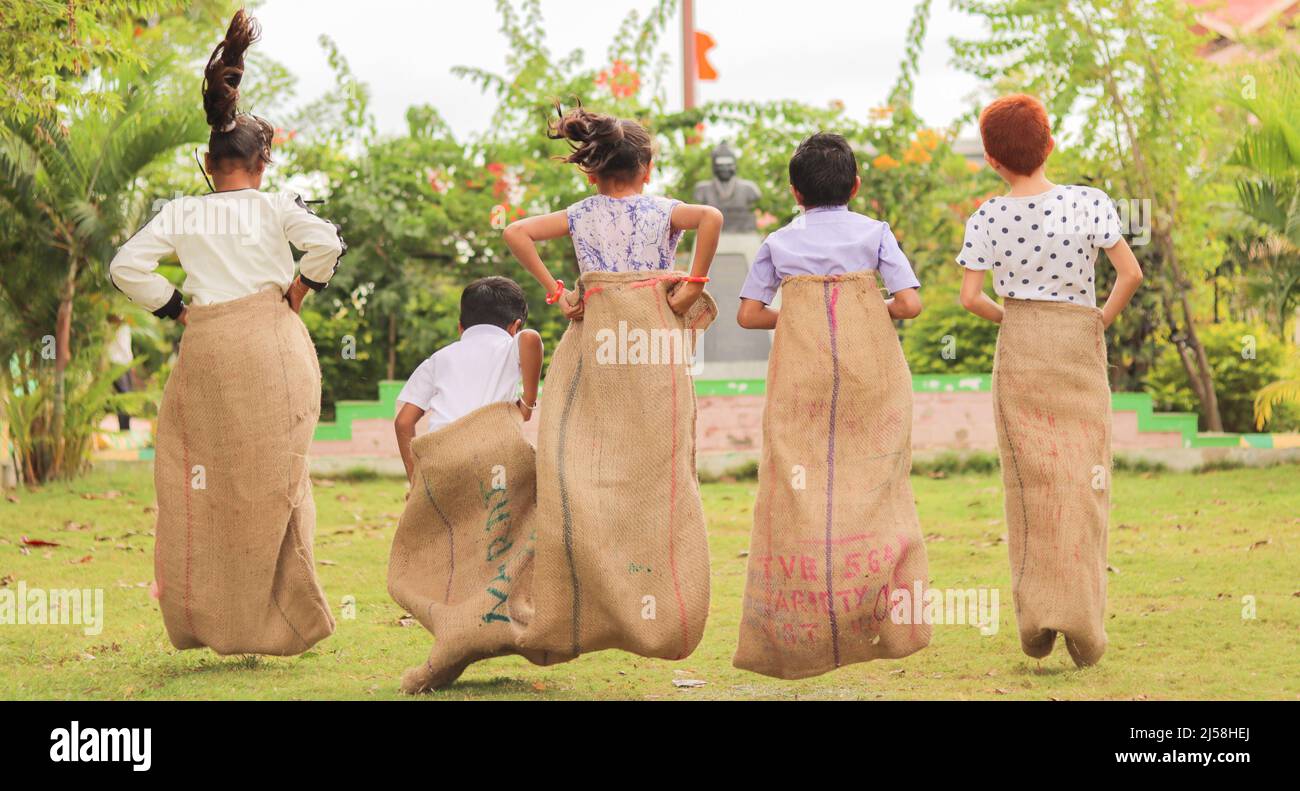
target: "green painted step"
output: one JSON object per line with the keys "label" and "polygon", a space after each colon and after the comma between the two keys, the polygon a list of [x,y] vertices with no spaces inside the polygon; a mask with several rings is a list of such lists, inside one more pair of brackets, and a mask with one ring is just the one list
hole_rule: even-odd
{"label": "green painted step", "polygon": [[[1139,432],[1173,432],[1181,435],[1183,448],[1213,447],[1238,447],[1273,448],[1274,444],[1272,434],[1221,434],[1199,433],[1197,415],[1190,413],[1155,412],[1152,398],[1146,393],[1121,392],[1112,394],[1112,409],[1116,411],[1134,411],[1137,415]],[[379,383],[379,398],[374,401],[343,401],[336,403],[336,421],[319,423],[314,436],[316,440],[346,441],[352,439],[352,421],[370,419],[392,419],[396,414],[396,400],[405,382],[398,380],[385,380]],[[914,392],[986,392],[991,390],[991,374],[926,374],[913,376]],[[760,396],[765,394],[765,379],[725,380],[697,380],[694,386],[699,397],[734,396]]]}

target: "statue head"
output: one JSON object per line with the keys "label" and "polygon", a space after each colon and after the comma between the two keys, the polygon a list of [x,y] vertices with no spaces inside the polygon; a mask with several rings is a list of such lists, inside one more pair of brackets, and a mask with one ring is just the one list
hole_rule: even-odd
{"label": "statue head", "polygon": [[719,180],[725,182],[735,177],[737,170],[737,159],[736,152],[724,141],[714,148],[711,155],[712,159],[712,168],[714,176]]}

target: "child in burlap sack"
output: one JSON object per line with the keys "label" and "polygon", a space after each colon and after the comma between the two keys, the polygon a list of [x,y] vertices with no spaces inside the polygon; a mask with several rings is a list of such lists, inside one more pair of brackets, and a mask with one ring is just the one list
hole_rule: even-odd
{"label": "child in burlap sack", "polygon": [[[993,374],[994,407],[1002,467],[1014,601],[1022,647],[1028,656],[1042,659],[1052,651],[1057,633],[1063,634],[1070,655],[1079,667],[1098,662],[1105,649],[1106,550],[1110,496],[1110,401],[1104,333],[1128,303],[1142,280],[1141,268],[1125,240],[1111,198],[1095,187],[1053,184],[1045,175],[1045,162],[1055,146],[1049,120],[1041,101],[1026,95],[1010,95],[997,100],[984,109],[979,121],[987,163],[1010,185],[1007,194],[985,200],[970,218],[957,262],[966,270],[961,290],[962,304],[972,313],[1000,324]],[[1095,264],[1102,249],[1116,271],[1116,282],[1102,309],[1096,308]],[[1000,305],[984,292],[985,273],[991,273]]]}
{"label": "child in burlap sack", "polygon": [[[320,410],[321,380],[315,348],[299,313],[306,296],[325,287],[346,248],[334,224],[315,216],[297,194],[261,191],[262,179],[270,160],[274,128],[265,120],[238,110],[245,52],[260,34],[254,18],[239,10],[204,68],[203,101],[211,131],[204,169],[215,184],[210,193],[172,200],[118,251],[108,270],[112,283],[136,303],[185,326],[176,363],[166,383],[159,414],[154,472],[158,504],[155,555],[156,591],[170,641],[180,650],[205,646],[220,654],[298,655],[333,632],[335,624],[317,577],[312,552],[315,512],[307,457]],[[180,290],[156,271],[161,259],[177,258],[186,277]],[[296,267],[292,247],[304,251]]]}
{"label": "child in burlap sack", "polygon": [[537,403],[544,349],[541,337],[534,329],[522,329],[528,315],[528,304],[520,285],[507,277],[496,276],[477,279],[465,287],[460,300],[459,339],[435,352],[415,369],[397,397],[398,411],[394,423],[395,434],[410,484],[415,482],[411,443],[420,422],[427,414],[426,433],[435,431],[484,406],[501,401],[515,403],[525,421],[530,420]]}
{"label": "child in burlap sack", "polygon": [[[742,289],[738,321],[742,327],[776,331],[768,369],[763,444],[738,648],[734,660],[736,667],[781,678],[805,678],[856,662],[906,656],[928,645],[931,628],[914,617],[914,608],[902,601],[922,596],[929,580],[926,556],[910,484],[911,379],[892,320],[914,318],[920,313],[919,282],[887,223],[848,210],[860,186],[856,157],[843,136],[819,132],[801,143],[788,165],[792,192],[804,213],[764,240]],[[779,289],[783,307],[770,307]]]}
{"label": "child in burlap sack", "polygon": [[[534,451],[522,435],[522,425],[535,410],[544,346],[536,331],[521,329],[529,311],[524,292],[514,280],[498,276],[478,279],[464,288],[460,303],[460,339],[438,350],[417,368],[399,394],[395,430],[411,488],[390,552],[388,586],[391,596],[436,637],[427,661],[403,674],[402,688],[413,693],[450,684],[473,661],[514,651],[517,642],[515,616],[527,605],[535,471]],[[427,413],[428,430],[416,438],[416,426]]]}
{"label": "child in burlap sack", "polygon": [[[716,315],[716,306],[703,289],[724,222],[718,209],[642,193],[653,173],[654,138],[636,122],[587,111],[579,105],[565,112],[558,106],[547,136],[570,144],[565,161],[580,167],[597,192],[562,211],[518,221],[505,229],[505,241],[525,269],[537,279],[571,322],[553,356],[547,375],[537,450],[536,564],[532,580],[533,615],[520,640],[527,649],[544,651],[551,661],[605,648],[619,648],[643,655],[677,659],[689,655],[702,635],[709,599],[708,546],[695,466],[695,395],[690,373],[699,335]],[[570,236],[581,276],[572,291],[547,268],[538,253],[537,242]],[[678,241],[686,230],[697,231],[690,273],[674,271]]]}

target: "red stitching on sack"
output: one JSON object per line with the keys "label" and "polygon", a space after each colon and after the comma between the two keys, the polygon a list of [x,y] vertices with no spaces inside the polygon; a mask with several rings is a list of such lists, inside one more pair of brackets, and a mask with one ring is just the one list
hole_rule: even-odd
{"label": "red stitching on sack", "polygon": [[[192,508],[191,495],[192,487],[189,449],[184,410],[184,373],[182,369],[180,380],[182,385],[180,396],[176,401],[181,428],[181,439],[183,463],[182,478],[184,494],[186,525],[185,582],[183,600],[184,613],[191,636],[197,638],[197,633],[193,622],[191,606],[192,578]],[[178,358],[178,368],[181,363]]]}

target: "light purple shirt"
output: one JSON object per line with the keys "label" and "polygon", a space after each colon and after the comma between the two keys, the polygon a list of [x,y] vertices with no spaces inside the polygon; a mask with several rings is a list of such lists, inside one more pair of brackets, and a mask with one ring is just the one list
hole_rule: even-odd
{"label": "light purple shirt", "polygon": [[786,226],[770,234],[761,246],[739,296],[771,304],[784,277],[799,275],[832,275],[864,270],[876,270],[889,293],[920,286],[908,259],[899,246],[887,223],[848,210],[847,205],[812,208]]}

